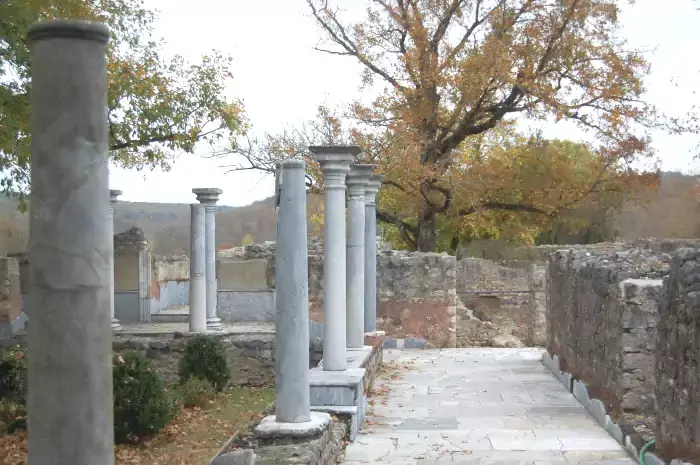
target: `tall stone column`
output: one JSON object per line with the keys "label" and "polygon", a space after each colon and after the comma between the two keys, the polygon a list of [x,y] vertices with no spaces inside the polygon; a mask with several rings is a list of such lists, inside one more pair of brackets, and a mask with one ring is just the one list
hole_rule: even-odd
{"label": "tall stone column", "polygon": [[207,329],[217,331],[222,329],[221,321],[217,315],[217,290],[216,267],[216,238],[215,233],[216,203],[223,191],[217,188],[201,188],[191,190],[197,196],[197,200],[205,206],[205,254],[206,268],[205,272],[206,280],[206,298],[207,320]]}
{"label": "tall stone column", "polygon": [[189,318],[189,332],[206,332],[207,328],[207,293],[205,271],[206,271],[205,244],[205,207],[201,204],[191,204],[190,262]]}
{"label": "tall stone column", "polygon": [[379,175],[372,175],[366,187],[365,194],[365,269],[364,318],[365,332],[370,333],[376,332],[377,285],[376,265],[377,243],[376,202],[376,196],[380,187],[383,176]]}
{"label": "tall stone column", "polygon": [[280,195],[277,229],[276,256],[276,333],[276,358],[276,421],[282,423],[296,423],[310,421],[309,360],[309,311],[308,288],[308,260],[305,181],[305,161],[289,159],[283,162],[284,182]]}
{"label": "tall stone column", "polygon": [[81,21],[53,20],[34,23],[29,27],[28,40],[32,46],[31,134],[32,138],[30,216],[28,307],[32,320],[28,335],[28,383],[29,465],[69,464],[74,465],[114,464],[112,360],[112,335],[110,327],[110,256],[113,250],[109,210],[106,47],[110,31],[101,24]]}
{"label": "tall stone column", "polygon": [[364,338],[365,326],[364,322],[365,276],[365,191],[375,165],[361,164],[352,164],[346,179],[348,190],[348,222],[346,288],[347,298],[346,321],[347,348],[356,349],[364,347]]}
{"label": "tall stone column", "polygon": [[324,327],[323,350],[323,367],[325,371],[341,371],[347,369],[346,344],[346,256],[345,215],[345,178],[350,169],[350,165],[361,150],[358,146],[317,146],[308,148],[319,163],[324,176]]}
{"label": "tall stone column", "polygon": [[116,331],[121,330],[121,325],[115,315],[115,304],[114,259],[114,219],[115,205],[118,201],[118,197],[123,194],[121,190],[110,190],[109,215],[110,236],[112,239],[110,243],[111,252],[108,257],[109,285],[110,283],[110,304],[109,308],[110,314],[110,321],[112,330]]}

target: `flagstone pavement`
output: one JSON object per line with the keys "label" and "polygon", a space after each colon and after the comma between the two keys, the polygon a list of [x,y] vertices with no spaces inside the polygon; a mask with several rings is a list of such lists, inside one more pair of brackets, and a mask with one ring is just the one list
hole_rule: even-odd
{"label": "flagstone pavement", "polygon": [[456,465],[630,465],[635,463],[622,448],[554,377],[541,363],[542,349],[485,349],[400,350],[384,350],[384,359],[389,377],[382,376],[375,388],[377,395],[371,397],[368,419],[355,442],[348,446],[342,463],[346,465],[372,464],[389,465],[436,465],[450,463]]}

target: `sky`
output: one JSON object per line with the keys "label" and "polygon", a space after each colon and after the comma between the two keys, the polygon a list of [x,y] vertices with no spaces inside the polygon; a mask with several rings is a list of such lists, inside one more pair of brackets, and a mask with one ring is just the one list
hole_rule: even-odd
{"label": "sky", "polygon": [[[192,61],[198,60],[202,54],[215,49],[233,57],[233,76],[226,93],[242,100],[254,134],[276,133],[314,118],[318,105],[325,104],[331,107],[351,102],[359,96],[361,66],[348,57],[333,56],[314,50],[323,35],[311,17],[305,0],[265,0],[243,1],[200,0],[146,0],[146,6],[159,12],[156,35],[164,38],[162,44],[164,57],[179,54]],[[700,94],[695,90],[700,82],[700,60],[694,59],[700,47],[700,13],[697,2],[690,0],[663,2],[659,0],[637,0],[633,5],[625,7],[621,19],[623,35],[632,47],[650,50],[647,57],[652,67],[651,75],[646,79],[647,99],[666,114],[683,115],[694,105],[700,106]],[[109,187],[124,191],[121,200],[129,201],[193,203],[195,199],[190,190],[197,187],[217,187],[222,189],[221,204],[243,206],[272,195],[274,182],[273,177],[250,171],[232,172],[226,166],[237,162],[236,158],[220,159],[205,158],[206,152],[194,155],[185,154],[174,162],[170,171],[131,171],[111,166]],[[700,137],[688,135],[669,135],[658,131],[651,134],[663,170],[700,172],[700,160],[693,159]],[[545,136],[587,141],[583,133],[569,122],[542,125]],[[360,15],[364,0],[342,0],[352,15]]]}

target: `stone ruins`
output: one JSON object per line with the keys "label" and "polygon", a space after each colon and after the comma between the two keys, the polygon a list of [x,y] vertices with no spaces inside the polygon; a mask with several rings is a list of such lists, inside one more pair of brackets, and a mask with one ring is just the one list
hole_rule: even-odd
{"label": "stone ruins", "polygon": [[[278,164],[278,242],[215,252],[215,212],[221,189],[192,189],[199,203],[191,205],[191,257],[158,257],[151,254],[145,235],[137,228],[114,235],[113,214],[120,192],[108,188],[105,46],[110,33],[97,23],[56,20],[33,24],[28,35],[33,45],[31,238],[27,252],[0,259],[0,348],[19,343],[29,346],[29,464],[113,464],[111,349],[129,347],[144,352],[165,379],[173,379],[186,336],[204,331],[223,339],[235,383],[253,385],[274,379],[277,391],[275,412],[256,427],[261,458],[312,449],[316,463],[332,463],[347,436],[352,442],[367,413],[367,397],[382,359],[382,347],[402,348],[498,346],[503,347],[546,346],[545,364],[632,455],[651,438],[656,440],[656,454],[666,459],[700,457],[700,369],[700,241],[643,240],[622,244],[533,248],[529,260],[494,261],[437,254],[377,250],[375,198],[382,182],[372,165],[354,164],[360,148],[352,146],[309,147],[323,172],[325,203],[323,245],[307,243],[305,162],[291,159]],[[276,446],[282,438],[287,450]],[[336,424],[330,415],[345,419]]]}

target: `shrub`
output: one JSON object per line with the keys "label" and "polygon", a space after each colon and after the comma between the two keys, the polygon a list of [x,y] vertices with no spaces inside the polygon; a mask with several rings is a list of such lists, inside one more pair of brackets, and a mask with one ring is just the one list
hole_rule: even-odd
{"label": "shrub", "polygon": [[180,362],[179,376],[182,383],[184,383],[191,378],[199,378],[209,381],[218,392],[222,391],[229,382],[230,377],[223,347],[220,340],[207,335],[197,335],[190,338],[187,343],[183,357]]}
{"label": "shrub", "polygon": [[151,361],[135,352],[126,352],[122,354],[115,354],[113,364],[114,404],[114,421],[115,441],[119,443],[134,442],[143,437],[155,434],[168,424],[177,411],[177,406],[172,395],[165,389],[162,380],[151,368]]}
{"label": "shrub", "polygon": [[182,404],[186,407],[203,407],[208,406],[216,394],[216,392],[211,382],[204,379],[192,377],[187,380],[180,388],[180,396]]}
{"label": "shrub", "polygon": [[5,434],[11,434],[20,429],[26,429],[26,410],[25,406],[16,403],[8,399],[0,399],[0,435]]}
{"label": "shrub", "polygon": [[0,361],[0,399],[4,399],[20,405],[26,405],[27,387],[27,361],[25,352],[19,345],[9,351]]}

